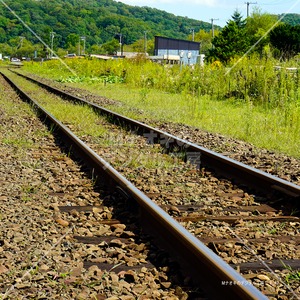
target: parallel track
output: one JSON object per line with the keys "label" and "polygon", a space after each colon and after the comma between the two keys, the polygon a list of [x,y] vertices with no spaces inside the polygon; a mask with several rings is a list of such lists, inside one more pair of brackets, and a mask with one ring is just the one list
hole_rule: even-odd
{"label": "parallel track", "polygon": [[170,151],[175,148],[179,148],[192,153],[199,153],[201,157],[201,166],[211,169],[216,173],[229,179],[238,184],[253,188],[258,191],[271,195],[280,193],[294,199],[298,200],[300,196],[300,186],[244,164],[217,153],[208,149],[187,141],[143,123],[126,117],[117,113],[85,100],[48,85],[37,80],[19,73],[14,72],[26,79],[36,83],[45,88],[49,91],[71,101],[78,103],[86,104],[92,107],[97,113],[107,116],[111,122],[114,122],[132,130],[137,133],[149,138],[147,139],[152,143],[158,143]]}
{"label": "parallel track", "polygon": [[[164,247],[167,246],[174,251],[173,256],[177,257],[188,274],[193,277],[194,282],[205,288],[207,293],[214,299],[266,299],[266,297],[262,294],[226,263],[211,251],[160,208],[153,203],[146,195],[141,192],[80,140],[65,126],[48,113],[35,101],[29,97],[26,93],[21,91],[11,80],[4,75],[6,79],[18,92],[23,99],[32,104],[37,111],[40,118],[45,120],[48,125],[55,125],[55,130],[69,146],[80,156],[85,158],[85,162],[98,173],[106,177],[110,187],[114,190],[118,187],[138,203],[146,230],[150,230],[158,237],[158,233]],[[286,192],[294,197],[299,195],[299,187],[294,185],[282,186],[283,181],[275,178],[276,186],[281,185],[280,191]],[[202,157],[209,157],[213,154],[209,151],[193,144],[187,143],[193,150],[201,151]],[[167,137],[171,139],[175,139],[176,144],[185,142],[184,141],[160,131],[154,131],[161,137]],[[239,284],[227,285],[222,285],[221,282],[230,282]],[[130,120],[136,128],[140,124]],[[142,130],[150,130],[156,130],[151,127],[147,127]],[[224,157],[219,157],[220,161],[223,161]],[[267,182],[270,182],[270,176],[268,176]],[[224,158],[227,163],[231,161]],[[113,112],[107,111],[108,115]],[[205,159],[206,163],[210,159]]]}

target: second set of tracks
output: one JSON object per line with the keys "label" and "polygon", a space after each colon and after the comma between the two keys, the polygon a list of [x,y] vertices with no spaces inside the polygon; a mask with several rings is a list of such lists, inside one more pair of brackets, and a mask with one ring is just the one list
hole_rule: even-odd
{"label": "second set of tracks", "polygon": [[[281,271],[286,266],[291,266],[296,270],[300,268],[297,254],[299,250],[299,217],[285,214],[268,204],[268,200],[280,199],[296,206],[300,196],[300,187],[294,184],[242,164],[206,149],[136,121],[132,120],[90,103],[84,103],[92,106],[94,111],[107,117],[112,122],[143,136],[145,145],[138,141],[138,147],[145,147],[149,141],[166,147],[166,152],[171,153],[175,150],[180,153],[184,153],[183,158],[189,159],[188,155],[200,160],[190,161],[201,165],[182,167],[177,174],[174,170],[163,171],[155,169],[149,172],[142,168],[134,172],[123,165],[118,168],[130,181],[125,178],[101,157],[100,145],[82,135],[90,147],[41,107],[29,91],[22,92],[10,78],[17,77],[11,74],[6,78],[24,99],[32,103],[41,118],[46,120],[51,128],[55,124],[55,130],[75,153],[93,170],[94,174],[99,174],[101,181],[105,178],[112,191],[121,193],[126,200],[126,207],[132,202],[139,205],[138,214],[145,225],[144,230],[157,237],[161,246],[171,252],[174,259],[179,262],[184,273],[212,299],[263,299],[267,296],[276,298],[280,291],[276,289],[276,280],[283,280],[276,272],[265,274],[259,270],[267,268]],[[102,212],[100,207],[71,207],[64,206],[56,208],[64,213],[71,213],[71,218],[78,218],[82,212],[89,213]],[[82,237],[77,236],[78,241],[99,245],[104,241],[108,244],[115,241],[111,238]],[[52,87],[46,89],[76,103],[82,103],[83,99],[67,94]],[[299,292],[287,287],[284,292],[295,298],[299,296]],[[118,217],[101,221],[110,225],[119,224]],[[282,247],[282,252],[274,250],[276,243]],[[159,181],[159,173],[165,174],[158,185],[155,181]],[[127,214],[122,211],[120,215],[130,220]],[[277,234],[265,234],[273,230]],[[284,250],[289,248],[293,249],[290,253]],[[241,276],[235,269],[239,270],[245,277]],[[275,280],[275,285],[270,282]],[[37,84],[46,86],[40,82]],[[73,124],[67,124],[72,128]],[[252,196],[255,190],[256,196]]]}

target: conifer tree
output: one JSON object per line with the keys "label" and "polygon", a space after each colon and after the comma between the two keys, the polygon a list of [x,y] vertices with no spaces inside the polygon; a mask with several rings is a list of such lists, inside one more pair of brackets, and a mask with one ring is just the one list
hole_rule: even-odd
{"label": "conifer tree", "polygon": [[225,64],[229,62],[234,57],[243,55],[249,48],[250,43],[246,33],[246,21],[242,19],[241,14],[236,10],[233,15],[231,20],[228,21],[226,26],[222,29],[218,36],[215,37],[212,42],[213,46],[209,52],[208,57],[211,60],[219,60]]}

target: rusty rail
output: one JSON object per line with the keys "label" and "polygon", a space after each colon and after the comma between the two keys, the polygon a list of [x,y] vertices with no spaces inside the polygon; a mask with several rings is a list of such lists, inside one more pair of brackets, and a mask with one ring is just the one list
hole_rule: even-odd
{"label": "rusty rail", "polygon": [[17,92],[23,100],[31,104],[41,120],[42,120],[49,126],[61,137],[65,144],[72,148],[75,153],[80,155],[81,159],[85,159],[86,164],[93,168],[95,172],[106,178],[109,185],[113,190],[119,187],[125,191],[139,206],[141,214],[140,215],[142,222],[146,231],[151,231],[153,235],[157,238],[158,244],[168,249],[170,254],[179,262],[184,273],[188,274],[193,280],[195,284],[200,286],[212,299],[268,299],[264,295],[231,267],[171,217],[134,186],[103,159],[85,144],[64,125],[45,110],[39,104],[23,91],[6,76],[2,74],[3,76]]}
{"label": "rusty rail", "polygon": [[50,91],[74,102],[80,103],[84,103],[91,106],[96,112],[108,117],[110,121],[116,122],[128,127],[139,134],[143,135],[148,138],[149,142],[154,143],[159,143],[170,150],[174,148],[180,148],[187,152],[200,154],[201,166],[214,170],[217,174],[225,177],[231,180],[233,183],[245,185],[261,192],[271,194],[282,194],[298,200],[300,196],[300,186],[262,171],[254,168],[198,145],[182,139],[143,123],[132,119],[75,96],[58,89],[45,84],[39,81],[14,71],[18,75],[30,80],[36,83]]}

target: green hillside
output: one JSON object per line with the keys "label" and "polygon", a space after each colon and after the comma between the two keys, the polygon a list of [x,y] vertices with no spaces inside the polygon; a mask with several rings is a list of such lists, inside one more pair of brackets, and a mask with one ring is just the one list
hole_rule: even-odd
{"label": "green hillside", "polygon": [[46,42],[50,43],[50,32],[55,31],[55,47],[60,47],[64,48],[76,36],[86,36],[87,47],[94,44],[100,45],[113,39],[118,32],[122,34],[124,44],[130,44],[144,37],[145,31],[147,32],[147,37],[150,39],[156,35],[160,35],[174,38],[185,39],[190,33],[190,29],[193,28],[198,31],[201,29],[210,30],[210,23],[195,20],[184,17],[179,17],[161,10],[145,7],[131,6],[112,0],[8,0],[4,2],[10,7],[9,8],[0,3],[0,43],[8,43],[11,39],[22,36],[34,44],[38,41],[31,32],[11,13],[10,8],[15,12],[18,17],[22,20],[39,36]]}
{"label": "green hillside", "polygon": [[288,24],[293,26],[300,25],[300,14],[288,14],[284,15],[282,14],[277,17],[282,18],[282,20],[281,21]]}
{"label": "green hillside", "polygon": [[[79,53],[78,47],[84,47],[90,53],[115,53],[119,46],[119,40],[121,35],[123,45],[131,45],[139,40],[139,49],[144,48],[141,44],[145,34],[149,42],[147,51],[153,50],[153,37],[157,35],[181,39],[187,39],[193,28],[196,34],[201,29],[208,32],[212,29],[210,23],[179,16],[160,10],[148,7],[131,6],[114,0],[8,0],[0,2],[0,52],[7,55],[24,56],[32,56],[36,50],[39,57],[46,57],[49,52],[42,44],[41,40],[46,44],[51,46],[56,51],[62,50]],[[300,14],[288,14],[283,18],[284,22],[294,25],[300,24]],[[200,40],[205,47],[205,37],[194,36]],[[222,29],[216,25],[214,29]],[[212,43],[209,36],[208,44]],[[84,37],[84,44],[80,37]]]}

